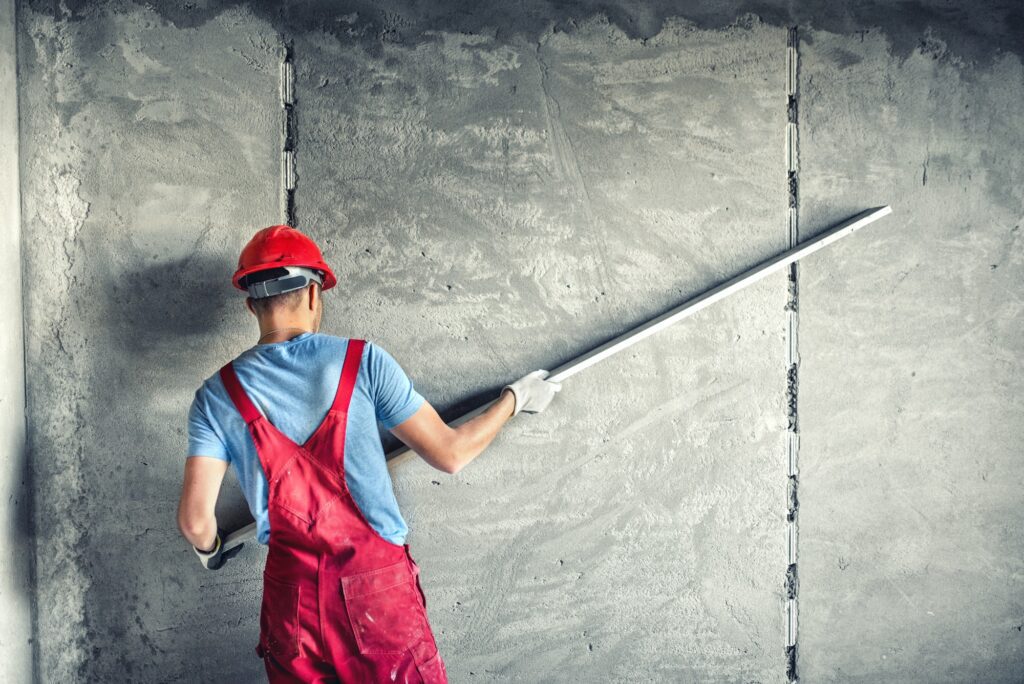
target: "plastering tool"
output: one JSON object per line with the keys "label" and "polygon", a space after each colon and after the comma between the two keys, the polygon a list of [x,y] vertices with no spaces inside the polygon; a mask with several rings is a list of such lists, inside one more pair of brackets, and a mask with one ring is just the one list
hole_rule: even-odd
{"label": "plastering tool", "polygon": [[[867,225],[891,213],[891,207],[884,206],[866,210],[814,237],[766,261],[632,329],[551,371],[546,379],[553,382],[560,382],[662,330],[794,263],[801,258],[817,251]],[[256,524],[252,523],[231,533],[222,542],[224,550],[229,549],[255,537]],[[387,454],[388,468],[392,470],[414,457],[416,453],[404,445]],[[499,398],[495,398],[450,422],[449,425],[457,426],[482,413]]]}

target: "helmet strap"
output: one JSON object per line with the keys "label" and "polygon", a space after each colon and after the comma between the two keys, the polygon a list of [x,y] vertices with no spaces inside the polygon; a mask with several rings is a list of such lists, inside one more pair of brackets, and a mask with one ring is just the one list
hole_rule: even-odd
{"label": "helmet strap", "polygon": [[249,296],[255,299],[261,299],[285,293],[307,287],[310,282],[316,282],[323,288],[323,279],[319,272],[305,267],[287,266],[281,268],[286,272],[282,275],[257,282],[248,284],[246,288]]}

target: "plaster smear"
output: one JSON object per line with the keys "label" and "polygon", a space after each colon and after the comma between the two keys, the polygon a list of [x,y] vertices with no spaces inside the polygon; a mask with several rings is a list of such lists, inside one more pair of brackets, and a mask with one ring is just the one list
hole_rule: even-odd
{"label": "plaster smear", "polygon": [[[390,349],[431,403],[450,418],[494,396],[502,384],[534,368],[550,368],[786,247],[785,176],[780,148],[784,124],[785,32],[750,19],[722,31],[702,31],[677,20],[646,41],[632,39],[597,16],[567,30],[499,40],[436,31],[412,45],[390,40],[374,46],[312,31],[295,44],[300,160],[297,204],[301,227],[328,243],[344,279],[324,326],[337,334],[367,336]],[[783,681],[782,595],[784,574],[785,282],[781,275],[570,380],[545,414],[515,420],[480,459],[456,476],[445,476],[416,461],[395,474],[396,492],[411,528],[410,543],[423,572],[428,608],[453,681]]]}

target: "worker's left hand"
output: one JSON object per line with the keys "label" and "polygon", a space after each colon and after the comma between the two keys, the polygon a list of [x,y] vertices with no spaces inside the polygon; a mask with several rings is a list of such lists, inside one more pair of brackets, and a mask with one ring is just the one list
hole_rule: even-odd
{"label": "worker's left hand", "polygon": [[204,567],[209,570],[218,570],[231,558],[238,554],[244,544],[240,544],[226,551],[223,550],[222,543],[222,539],[226,536],[223,530],[218,528],[216,537],[213,549],[207,552],[201,551],[197,548],[193,547],[196,553]]}

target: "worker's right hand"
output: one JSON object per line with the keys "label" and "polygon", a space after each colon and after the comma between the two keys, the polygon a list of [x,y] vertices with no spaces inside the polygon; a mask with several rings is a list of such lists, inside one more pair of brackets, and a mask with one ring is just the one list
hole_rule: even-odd
{"label": "worker's right hand", "polygon": [[503,387],[503,392],[506,388],[511,391],[515,399],[515,405],[512,416],[516,416],[519,412],[538,413],[544,410],[552,400],[555,393],[561,390],[561,383],[552,382],[544,379],[550,374],[547,370],[539,369],[528,374],[516,381]]}

